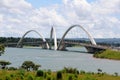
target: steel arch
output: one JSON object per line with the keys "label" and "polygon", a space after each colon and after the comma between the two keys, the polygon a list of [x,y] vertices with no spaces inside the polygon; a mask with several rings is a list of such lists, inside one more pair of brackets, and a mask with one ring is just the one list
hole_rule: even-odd
{"label": "steel arch", "polygon": [[50,37],[50,50],[51,48],[52,44],[51,46],[52,38],[54,35],[54,50],[57,50],[57,40],[56,35],[56,31],[54,27],[51,28]]}
{"label": "steel arch", "polygon": [[96,45],[96,43],[94,39],[88,31],[80,25],[74,25],[70,27],[69,27],[66,31],[62,37],[62,39],[61,39],[59,44],[57,50],[59,50],[60,46],[62,43],[62,42],[67,34],[72,28],[76,27],[80,27],[88,36],[90,40],[93,45]]}
{"label": "steel arch", "polygon": [[[36,33],[42,38],[43,42],[46,42],[45,38],[39,33],[35,30],[30,30],[26,32],[18,42],[16,47],[20,47],[19,46],[23,40],[26,35],[31,32],[35,32]],[[46,45],[49,50],[49,46],[47,42]]]}

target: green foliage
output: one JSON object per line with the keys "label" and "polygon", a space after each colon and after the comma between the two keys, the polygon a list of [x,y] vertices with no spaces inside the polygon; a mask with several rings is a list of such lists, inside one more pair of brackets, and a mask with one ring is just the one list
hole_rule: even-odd
{"label": "green foliage", "polygon": [[5,48],[6,47],[2,44],[0,44],[0,51],[4,52]]}
{"label": "green foliage", "polygon": [[2,60],[0,60],[1,69],[6,69],[6,66],[12,64],[8,61]]}
{"label": "green foliage", "polygon": [[47,77],[47,80],[51,80],[51,77]]}
{"label": "green foliage", "polygon": [[35,64],[31,61],[24,61],[21,67],[24,69],[27,69],[25,70],[30,71],[32,68],[33,70],[33,68]]}
{"label": "green foliage", "polygon": [[79,71],[75,68],[67,67],[69,68],[65,67],[64,67],[63,71],[65,71],[67,73],[79,74]]}
{"label": "green foliage", "polygon": [[27,80],[34,80],[34,77],[31,75],[29,75]]}
{"label": "green foliage", "polygon": [[5,46],[2,44],[0,44],[0,57],[2,53],[3,54],[5,50]]}
{"label": "green foliage", "polygon": [[39,67],[41,67],[41,65],[35,64],[33,68],[33,70],[38,70]]}
{"label": "green foliage", "polygon": [[18,75],[20,75],[24,76],[25,74],[25,70],[21,69],[19,70],[18,71]]}
{"label": "green foliage", "polygon": [[102,71],[102,69],[98,69],[98,73],[101,73]]}
{"label": "green foliage", "polygon": [[41,77],[45,76],[44,75],[44,72],[42,70],[38,70],[36,76]]}
{"label": "green foliage", "polygon": [[6,76],[5,79],[6,80],[11,80],[10,76]]}
{"label": "green foliage", "polygon": [[[44,73],[43,75],[42,73],[42,76],[37,76],[37,72],[36,71],[32,71],[20,70],[11,71],[13,70],[9,71],[11,70],[0,70],[0,80],[120,80],[120,77],[117,72],[117,77],[116,75],[115,77],[116,72],[113,77],[113,75],[110,75],[106,74],[102,76],[98,76],[100,75],[96,73],[92,74],[87,74],[91,72],[84,72],[84,74],[79,74],[67,73],[63,73],[62,71],[54,72],[50,72],[52,73],[48,75],[47,74],[45,78],[44,76],[45,73],[48,74],[46,71],[39,70],[42,71],[39,73],[41,74],[41,72],[45,72]],[[56,77],[59,75],[59,78]],[[62,74],[62,78],[61,76]]]}
{"label": "green foliage", "polygon": [[68,80],[73,80],[73,78],[71,74],[68,78]]}
{"label": "green foliage", "polygon": [[9,67],[8,70],[17,70],[17,68],[13,67]]}
{"label": "green foliage", "polygon": [[97,58],[101,58],[110,59],[120,60],[120,51],[108,50],[110,49],[104,51],[94,54],[93,56]]}
{"label": "green foliage", "polygon": [[116,72],[113,74],[116,76],[118,76],[118,73]]}
{"label": "green foliage", "polygon": [[58,71],[56,76],[57,80],[62,80],[62,72],[60,71]]}
{"label": "green foliage", "polygon": [[39,70],[37,69],[42,66],[39,65],[36,65],[34,62],[30,61],[24,61],[22,64],[21,68],[22,68],[28,71],[35,70]]}
{"label": "green foliage", "polygon": [[83,79],[81,80],[97,80],[97,79],[90,76],[87,76]]}
{"label": "green foliage", "polygon": [[83,69],[82,71],[81,69],[80,74],[85,74],[86,73]]}

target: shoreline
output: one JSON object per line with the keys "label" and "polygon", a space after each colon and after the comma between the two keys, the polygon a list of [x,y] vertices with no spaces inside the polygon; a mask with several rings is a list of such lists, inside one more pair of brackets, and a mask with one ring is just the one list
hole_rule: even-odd
{"label": "shoreline", "polygon": [[107,50],[100,52],[99,52],[95,54],[93,54],[93,57],[103,59],[115,60],[120,61],[120,51],[116,51],[107,49]]}

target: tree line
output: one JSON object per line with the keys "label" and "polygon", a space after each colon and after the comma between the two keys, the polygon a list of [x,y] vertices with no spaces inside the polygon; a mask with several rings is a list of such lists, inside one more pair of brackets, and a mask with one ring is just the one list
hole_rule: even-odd
{"label": "tree line", "polygon": [[[27,71],[33,71],[36,70],[34,71],[38,70],[39,66],[40,67],[42,66],[34,63],[35,62],[29,61],[24,61],[20,67],[19,69],[25,69]],[[13,70],[17,70],[17,68],[13,67],[8,67],[6,66],[11,64],[11,62],[3,60],[0,60],[0,69]]]}
{"label": "tree line", "polygon": [[[7,43],[17,43],[20,40],[20,37],[0,37],[0,44],[7,44]],[[96,40],[96,42],[98,45],[105,45],[105,46],[115,46],[115,47],[119,47],[120,46],[120,42],[114,42],[112,41],[112,42],[110,42],[110,39],[106,39],[105,41],[100,41],[100,39],[95,39]],[[32,37],[26,37],[23,39],[23,42],[41,42],[42,40],[41,38],[32,38]],[[81,42],[81,43],[90,43],[89,39],[85,38],[83,39],[83,38],[75,38],[75,39],[71,39],[71,38],[65,39],[65,41],[74,40],[78,42]],[[50,40],[49,40],[49,38],[46,38],[46,40],[49,43]],[[52,41],[52,46],[55,43]],[[60,41],[60,38],[56,40]],[[68,46],[71,46],[71,45],[68,45]],[[72,46],[74,46],[73,44]],[[108,40],[108,41],[107,40]],[[99,41],[100,41],[100,42]],[[107,41],[107,42],[106,41]]]}

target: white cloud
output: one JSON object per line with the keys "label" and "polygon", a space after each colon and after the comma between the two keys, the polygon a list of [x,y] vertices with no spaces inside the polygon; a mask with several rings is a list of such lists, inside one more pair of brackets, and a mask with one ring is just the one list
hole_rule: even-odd
{"label": "white cloud", "polygon": [[15,1],[13,0],[1,0],[0,2],[1,6],[0,7],[9,8],[28,8],[32,7],[30,3],[28,3],[24,0]]}
{"label": "white cloud", "polygon": [[2,23],[3,19],[3,15],[0,14],[0,23]]}
{"label": "white cloud", "polygon": [[92,4],[93,5],[93,9],[95,13],[100,14],[109,15],[110,14],[114,14],[120,12],[120,0],[97,0],[99,1],[95,1],[97,2]]}
{"label": "white cloud", "polygon": [[[67,13],[66,15],[70,13],[74,13],[74,16],[79,17],[75,19],[71,17],[72,19],[69,19],[70,17],[68,19],[70,20],[69,23],[73,21],[74,20],[75,22],[73,23],[77,23],[82,25],[87,28],[86,29],[90,30],[91,34],[95,37],[117,37],[119,36],[120,38],[120,31],[119,33],[120,27],[120,21],[115,14],[120,14],[120,0],[96,0],[96,2],[89,3],[85,0],[74,0],[70,2],[70,0],[67,0],[67,2],[63,1],[65,2],[65,5],[69,5],[66,7],[71,9],[65,13]],[[92,23],[92,28],[91,26]]]}
{"label": "white cloud", "polygon": [[119,20],[120,15],[117,14],[120,14],[120,0],[96,0],[95,2],[89,3],[85,0],[63,0],[63,4],[61,6],[60,4],[46,7],[42,7],[38,9],[33,8],[32,5],[24,0],[0,0],[0,31],[0,36],[22,36],[25,32],[29,30],[34,29],[41,33],[46,37],[49,37],[50,29],[51,29],[50,25],[54,25],[57,31],[57,36],[62,37],[63,34],[68,27],[74,24],[78,24],[82,25],[85,29],[89,30],[90,33],[95,37],[120,37],[120,31],[119,33],[120,27],[120,18]]}

